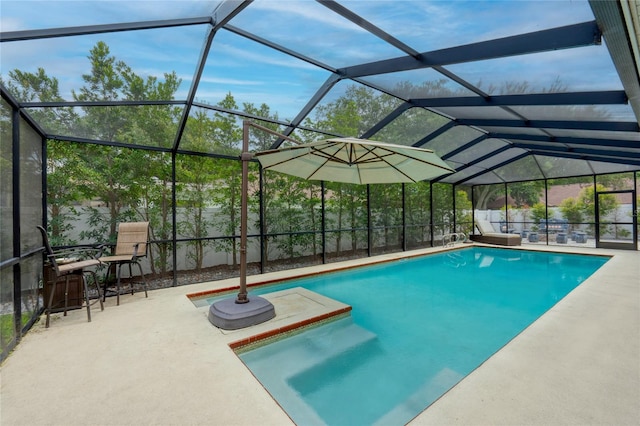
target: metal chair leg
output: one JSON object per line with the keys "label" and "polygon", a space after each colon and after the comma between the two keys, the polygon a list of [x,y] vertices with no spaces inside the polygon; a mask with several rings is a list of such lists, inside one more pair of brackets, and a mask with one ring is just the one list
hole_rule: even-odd
{"label": "metal chair leg", "polygon": [[68,273],[65,277],[65,284],[64,299],[63,316],[67,316],[68,304],[69,283],[69,276]]}
{"label": "metal chair leg", "polygon": [[110,273],[112,268],[114,268],[114,275],[117,271],[116,272],[117,265],[114,263],[109,263],[106,273],[103,288],[103,302],[107,301],[106,300],[107,288],[108,286]]}
{"label": "metal chair leg", "polygon": [[119,306],[120,296],[121,289],[120,285],[121,281],[121,271],[122,263],[119,263],[117,267],[117,306]]}
{"label": "metal chair leg", "polygon": [[94,282],[96,286],[98,296],[96,300],[100,302],[101,311],[105,310],[104,309],[104,304],[102,299],[102,295],[101,295],[99,282],[98,282],[96,273],[93,271],[83,271],[82,276],[84,286],[85,296],[85,302],[87,305],[87,310],[88,322],[91,322],[91,318],[90,307],[92,303],[89,296],[89,289],[88,278],[85,274],[90,274],[93,276]]}
{"label": "metal chair leg", "polygon": [[135,294],[134,293],[133,276],[131,262],[128,263],[129,270],[130,288],[131,295]]}
{"label": "metal chair leg", "polygon": [[105,278],[105,281],[103,287],[102,301],[105,303],[109,284],[109,279],[112,267],[116,277],[116,287],[117,305],[119,305],[120,290],[121,274],[121,268],[122,264],[114,262],[109,264]]}
{"label": "metal chair leg", "polygon": [[82,278],[84,290],[85,298],[85,302],[87,306],[87,312],[88,322],[91,322],[91,316],[90,307],[91,305],[89,297],[88,281],[84,273],[82,273]]}
{"label": "metal chair leg", "polygon": [[49,301],[46,312],[46,317],[45,328],[48,328],[50,325],[50,315],[53,303],[54,296],[58,279],[57,276],[56,278],[53,282],[49,299]]}
{"label": "metal chair leg", "polygon": [[143,281],[145,293],[145,297],[149,298],[148,297],[148,293],[147,292],[148,288],[148,284],[147,283],[146,278],[142,270],[141,266],[139,262],[136,262],[136,264],[139,268]]}
{"label": "metal chair leg", "polygon": [[87,271],[93,276],[94,282],[95,283],[98,296],[98,301],[100,302],[100,306],[102,311],[104,310],[104,305],[101,292],[100,290],[100,286],[98,281],[97,274],[93,271]]}
{"label": "metal chair leg", "polygon": [[148,284],[139,262],[121,262],[117,263],[110,263],[105,279],[105,282],[103,288],[102,300],[106,302],[106,296],[108,284],[108,278],[110,275],[111,267],[115,268],[116,280],[116,286],[117,306],[120,302],[121,285],[122,277],[122,267],[127,263],[129,270],[129,278],[131,282],[130,287],[130,291],[132,295],[135,293],[133,278],[133,273],[131,264],[134,263],[138,266],[144,285],[145,297],[149,298],[148,297]]}

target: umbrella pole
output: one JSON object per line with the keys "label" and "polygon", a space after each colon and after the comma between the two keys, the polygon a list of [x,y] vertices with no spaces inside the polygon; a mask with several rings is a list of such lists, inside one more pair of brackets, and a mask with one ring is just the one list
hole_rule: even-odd
{"label": "umbrella pole", "polygon": [[252,156],[249,152],[249,122],[243,121],[243,142],[241,158],[242,162],[242,176],[241,199],[241,229],[240,252],[240,289],[235,302],[240,304],[249,302],[246,285],[247,267],[247,242],[248,188],[248,164]]}
{"label": "umbrella pole", "polygon": [[246,283],[247,267],[247,237],[248,205],[248,165],[253,156],[249,151],[249,130],[250,126],[285,139],[292,141],[298,144],[301,143],[285,135],[276,132],[270,129],[247,120],[243,120],[243,141],[241,157],[242,163],[242,177],[241,200],[241,230],[240,253],[240,289],[235,302],[240,304],[249,302]]}

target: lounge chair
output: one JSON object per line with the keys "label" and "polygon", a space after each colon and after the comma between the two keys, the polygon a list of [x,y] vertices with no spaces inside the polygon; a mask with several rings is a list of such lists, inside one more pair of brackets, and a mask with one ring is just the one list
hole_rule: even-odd
{"label": "lounge chair", "polygon": [[517,234],[500,233],[496,232],[490,222],[486,220],[476,220],[476,226],[481,235],[471,235],[471,240],[478,242],[497,245],[512,246],[517,246],[521,245],[521,236]]}

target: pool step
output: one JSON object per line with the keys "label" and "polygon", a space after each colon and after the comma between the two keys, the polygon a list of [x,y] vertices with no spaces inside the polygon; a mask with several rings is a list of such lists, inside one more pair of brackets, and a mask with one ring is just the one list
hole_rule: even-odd
{"label": "pool step", "polygon": [[400,404],[395,407],[385,415],[375,422],[375,426],[382,426],[392,424],[399,424],[404,423],[405,419],[410,418],[415,415],[415,407],[418,407],[430,405],[449,389],[456,385],[459,381],[463,379],[464,375],[445,366],[434,376],[427,381],[409,397]]}
{"label": "pool step", "polygon": [[[359,349],[366,350],[377,343],[377,335],[353,323],[352,317],[347,317],[305,332],[302,339],[276,342],[261,348],[260,351],[251,351],[240,354],[240,358],[250,366],[254,374],[277,401],[284,402],[287,413],[293,418],[303,419],[306,426],[325,425],[314,409],[301,396],[300,382],[297,389],[293,385],[306,375],[313,375],[326,366],[330,364],[330,360],[335,360]],[[287,371],[283,376],[282,370]]]}
{"label": "pool step", "polygon": [[[264,348],[259,358],[253,359],[251,351],[239,356],[244,360],[250,359],[252,369],[265,369],[265,371],[273,370],[273,365],[286,366],[288,377],[294,376],[317,365],[325,362],[348,351],[353,351],[357,347],[377,339],[375,334],[355,324],[350,316],[334,322],[305,332],[302,339],[298,338],[294,344],[287,343],[283,341],[273,343]],[[286,350],[281,349],[286,345]]]}
{"label": "pool step", "polygon": [[298,393],[303,396],[313,394],[324,388],[332,389],[336,383],[343,382],[349,377],[360,373],[367,365],[378,357],[382,352],[378,339],[372,339],[362,339],[356,344],[343,345],[339,347],[337,353],[332,352],[330,356],[324,356],[312,365],[296,374],[288,376],[287,382]]}

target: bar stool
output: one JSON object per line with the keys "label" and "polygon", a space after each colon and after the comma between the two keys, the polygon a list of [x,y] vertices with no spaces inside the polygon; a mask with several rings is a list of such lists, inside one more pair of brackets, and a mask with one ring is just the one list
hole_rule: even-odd
{"label": "bar stool", "polygon": [[[121,290],[121,271],[123,265],[128,265],[130,281],[134,279],[131,265],[137,265],[142,279],[145,297],[148,297],[148,285],[140,263],[140,259],[147,256],[148,250],[149,226],[149,222],[123,222],[118,225],[117,239],[113,255],[109,256],[101,256],[97,259],[102,263],[108,265],[107,274],[105,278],[103,292],[103,300],[106,300],[107,291],[112,291],[108,289],[108,281],[109,273],[113,267],[116,277],[116,286],[117,304],[119,306]],[[134,290],[133,281],[130,284],[130,291],[133,296]]]}
{"label": "bar stool", "polygon": [[[60,280],[64,279],[65,283],[65,297],[63,311],[65,316],[67,315],[68,305],[69,279],[74,275],[79,276],[83,283],[84,296],[87,312],[88,322],[91,322],[91,314],[90,309],[91,305],[99,301],[101,310],[104,310],[104,306],[101,293],[100,288],[95,271],[84,269],[94,266],[100,265],[100,261],[95,258],[81,259],[76,256],[87,255],[87,250],[70,250],[54,252],[51,247],[48,238],[46,230],[41,226],[37,226],[42,235],[47,258],[55,275],[48,303],[45,308],[46,316],[45,328],[50,327],[50,317],[53,307],[53,301],[57,284]],[[86,274],[92,275],[98,294],[97,301],[90,302],[88,283]]]}

